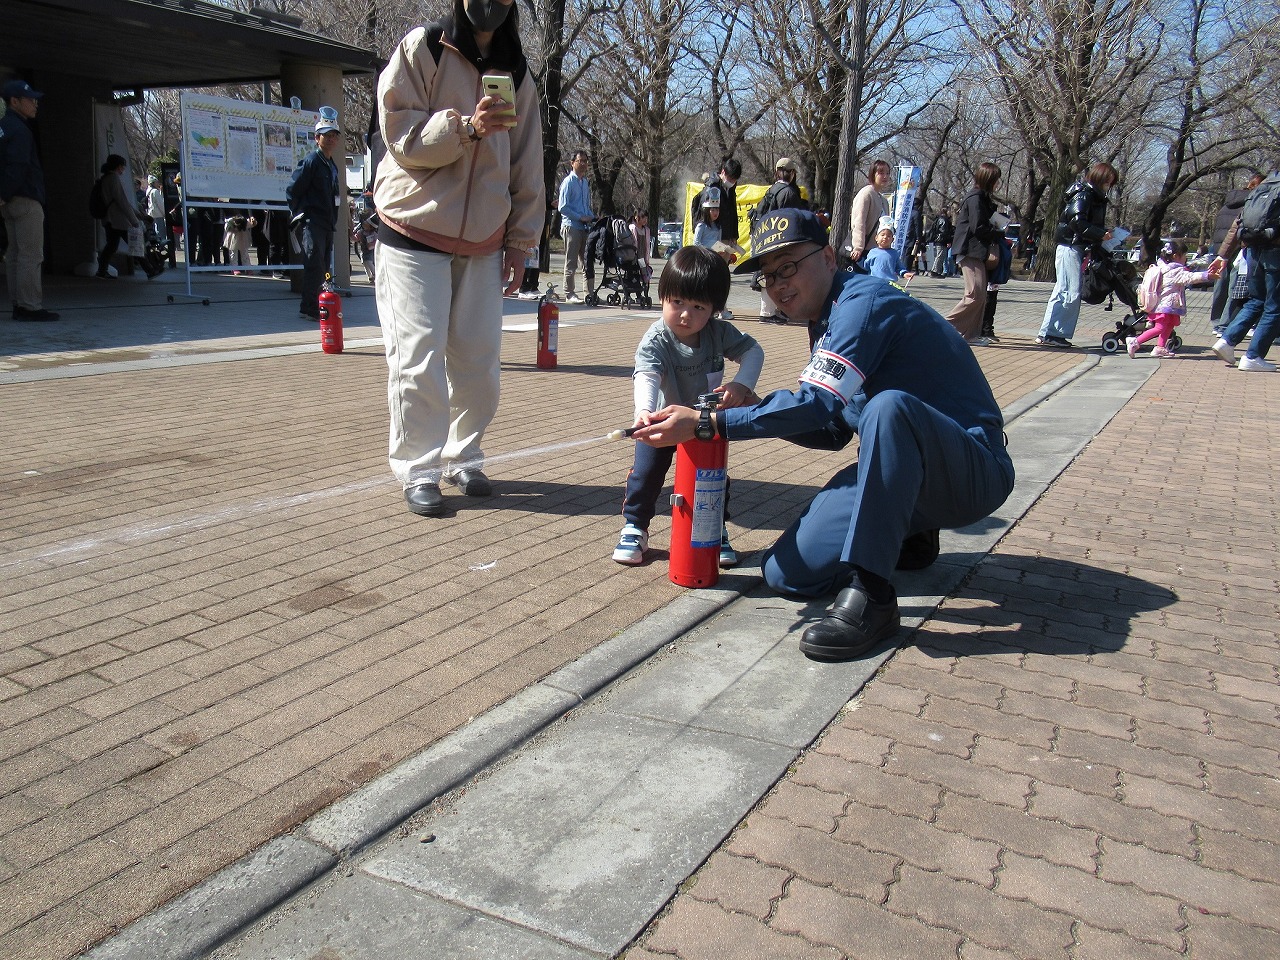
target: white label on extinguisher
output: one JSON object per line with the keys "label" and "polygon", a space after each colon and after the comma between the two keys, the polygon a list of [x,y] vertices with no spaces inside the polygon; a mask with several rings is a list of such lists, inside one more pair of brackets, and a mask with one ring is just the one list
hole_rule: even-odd
{"label": "white label on extinguisher", "polygon": [[696,473],[691,524],[691,544],[694,548],[719,547],[722,535],[726,469],[722,468],[699,468]]}
{"label": "white label on extinguisher", "polygon": [[546,349],[551,353],[558,354],[558,348],[557,344],[558,338],[558,323],[555,319],[548,323],[547,339],[548,341]]}

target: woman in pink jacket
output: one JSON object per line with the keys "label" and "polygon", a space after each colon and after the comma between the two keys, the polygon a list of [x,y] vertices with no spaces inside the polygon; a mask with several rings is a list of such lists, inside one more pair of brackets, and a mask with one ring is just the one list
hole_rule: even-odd
{"label": "woman in pink jacket", "polygon": [[1152,327],[1127,341],[1127,354],[1133,358],[1141,344],[1157,337],[1159,342],[1152,350],[1152,357],[1163,358],[1173,357],[1174,353],[1168,346],[1169,338],[1186,312],[1185,289],[1190,284],[1216,278],[1217,274],[1212,269],[1204,271],[1191,271],[1187,269],[1187,247],[1181,240],[1168,240],[1162,247],[1157,262],[1150,267],[1143,280],[1140,297],[1152,297],[1152,308],[1148,310],[1147,319]]}

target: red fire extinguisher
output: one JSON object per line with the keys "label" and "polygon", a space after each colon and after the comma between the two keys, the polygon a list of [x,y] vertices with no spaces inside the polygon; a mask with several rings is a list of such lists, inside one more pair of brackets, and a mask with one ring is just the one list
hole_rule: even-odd
{"label": "red fire extinguisher", "polygon": [[536,366],[540,369],[554,369],[557,364],[557,350],[559,310],[552,298],[554,297],[554,286],[548,286],[547,291],[539,301],[538,316]]}
{"label": "red fire extinguisher", "polygon": [[338,354],[343,352],[344,343],[341,299],[334,289],[331,275],[326,274],[326,279],[318,298],[322,349],[324,353]]}
{"label": "red fire extinguisher", "polygon": [[[727,478],[727,440],[721,437],[706,439],[692,439],[677,446],[669,556],[669,580],[678,585],[697,588],[714,586],[718,582],[720,550]],[[714,410],[720,399],[719,394],[709,393],[699,398],[698,410]]]}

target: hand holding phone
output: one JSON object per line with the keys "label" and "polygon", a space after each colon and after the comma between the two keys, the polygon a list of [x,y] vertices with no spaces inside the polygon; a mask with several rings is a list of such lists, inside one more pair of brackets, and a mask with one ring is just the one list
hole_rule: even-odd
{"label": "hand holding phone", "polygon": [[483,75],[482,80],[482,89],[485,96],[501,101],[507,105],[494,110],[494,120],[499,124],[505,127],[515,126],[518,121],[515,105],[515,92],[514,85],[511,75],[492,73]]}

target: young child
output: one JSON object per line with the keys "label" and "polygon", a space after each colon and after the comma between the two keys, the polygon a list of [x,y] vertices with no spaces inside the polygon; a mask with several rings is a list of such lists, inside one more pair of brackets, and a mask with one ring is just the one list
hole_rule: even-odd
{"label": "young child", "polygon": [[[720,317],[730,289],[730,274],[724,259],[706,247],[681,247],[668,260],[659,278],[658,295],[662,305],[662,319],[651,326],[637,347],[633,385],[635,404],[634,426],[648,425],[650,414],[670,404],[694,405],[701,394],[714,391],[721,395],[720,409],[737,407],[756,400],[753,390],[762,369],[764,353],[757,341]],[[640,565],[648,544],[648,529],[676,447],[656,448],[637,441],[632,468],[627,480],[623,511],[625,524],[611,559],[621,564]],[[728,538],[727,528],[722,528],[719,565],[730,568],[738,561]],[[736,378],[724,383],[725,357],[739,364]],[[725,515],[728,519],[728,489],[726,480]]]}
{"label": "young child", "polygon": [[720,212],[720,192],[718,188],[708,187],[704,192],[702,202],[700,218],[695,228],[694,239],[694,244],[701,247],[712,248],[722,237],[722,228],[719,222]]}
{"label": "young child", "polygon": [[898,252],[893,247],[895,233],[891,225],[885,225],[883,217],[875,236],[876,248],[868,251],[864,256],[863,262],[873,276],[896,283],[901,279],[909,280],[916,276],[914,272],[907,271]]}
{"label": "young child", "polygon": [[1127,340],[1127,353],[1134,358],[1141,344],[1153,338],[1160,338],[1151,355],[1160,358],[1172,357],[1175,353],[1167,347],[1169,338],[1186,312],[1185,289],[1191,283],[1216,278],[1217,274],[1212,270],[1194,272],[1186,269],[1187,247],[1181,240],[1168,240],[1162,247],[1156,263],[1148,271],[1158,271],[1150,280],[1144,274],[1143,287],[1154,282],[1158,299],[1153,309],[1148,310],[1147,318],[1151,328]]}

